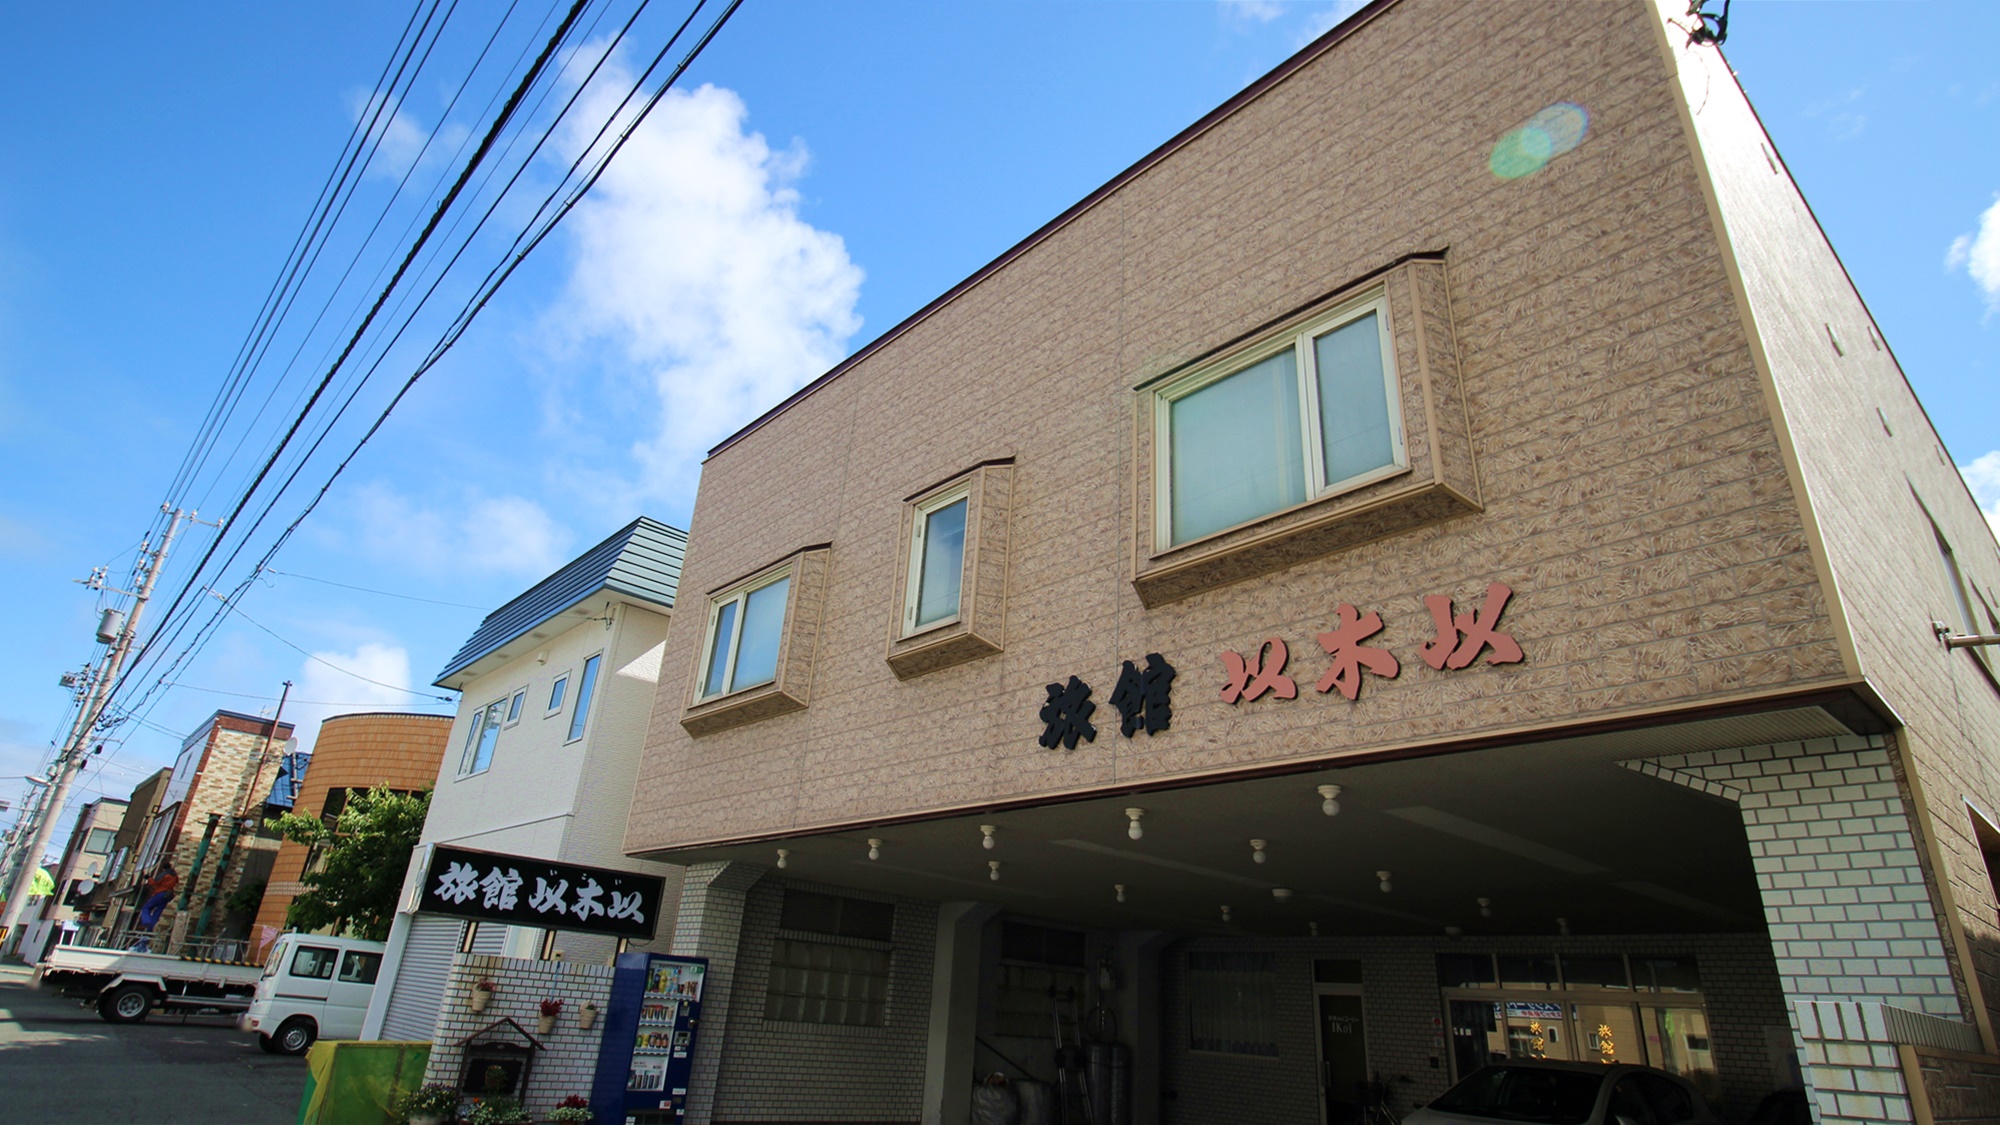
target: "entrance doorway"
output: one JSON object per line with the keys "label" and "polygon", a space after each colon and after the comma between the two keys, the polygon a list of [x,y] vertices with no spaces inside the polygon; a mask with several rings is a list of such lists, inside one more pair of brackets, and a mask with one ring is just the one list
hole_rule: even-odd
{"label": "entrance doorway", "polygon": [[1357,995],[1321,994],[1317,996],[1325,1121],[1330,1125],[1360,1122],[1367,1077],[1362,998]]}
{"label": "entrance doorway", "polygon": [[1314,963],[1315,993],[1320,1061],[1322,1115],[1326,1125],[1347,1125],[1361,1121],[1368,1092],[1369,1075],[1359,961],[1321,960]]}

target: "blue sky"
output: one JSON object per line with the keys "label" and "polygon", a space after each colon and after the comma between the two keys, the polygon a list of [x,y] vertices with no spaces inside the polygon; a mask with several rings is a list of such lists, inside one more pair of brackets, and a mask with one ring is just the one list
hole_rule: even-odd
{"label": "blue sky", "polygon": [[[293,680],[292,719],[405,705],[449,709],[427,682],[487,610],[640,512],[685,527],[701,451],[792,389],[913,311],[1289,55],[1342,14],[1337,5],[1270,1],[792,4],[749,0],[573,217],[513,279],[455,351],[425,378],[208,644],[115,736],[78,796],[123,795],[214,707],[261,711]],[[0,480],[0,588],[7,591],[10,643],[0,650],[0,798],[16,798],[64,717],[58,674],[91,658],[97,596],[69,581],[102,564],[122,577],[277,269],[409,13],[402,5],[218,5],[20,10],[0,47],[0,133],[11,159],[0,163]],[[1737,3],[1727,53],[1984,507],[2000,510],[2000,145],[2000,7],[1988,3]],[[405,168],[422,182],[447,166],[422,138],[459,145],[475,115],[443,108],[500,6],[467,5],[425,74],[399,102],[356,206],[381,207]],[[194,495],[212,516],[250,462],[238,459]],[[274,418],[300,387],[308,362],[272,397]],[[183,568],[207,542],[198,528],[176,552]],[[244,459],[270,438],[269,422],[247,431]],[[557,149],[579,151],[585,139],[559,133]]]}

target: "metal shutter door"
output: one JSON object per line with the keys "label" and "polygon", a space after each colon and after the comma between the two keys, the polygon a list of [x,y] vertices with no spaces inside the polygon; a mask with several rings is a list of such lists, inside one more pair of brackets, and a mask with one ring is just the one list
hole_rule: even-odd
{"label": "metal shutter door", "polygon": [[384,1040],[427,1041],[432,1040],[451,965],[459,945],[463,922],[436,915],[413,915],[391,997],[386,1007],[381,1034]]}
{"label": "metal shutter door", "polygon": [[470,953],[499,956],[505,954],[507,942],[511,927],[504,923],[479,923],[473,937]]}

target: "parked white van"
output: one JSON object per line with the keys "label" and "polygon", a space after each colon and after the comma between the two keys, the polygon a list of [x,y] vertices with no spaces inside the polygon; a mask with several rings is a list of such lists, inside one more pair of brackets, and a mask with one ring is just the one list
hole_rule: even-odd
{"label": "parked white van", "polygon": [[281,936],[272,948],[249,1007],[239,1021],[240,1029],[258,1034],[260,1046],[269,1053],[303,1054],[317,1038],[353,1039],[359,1036],[380,968],[384,947],[382,942],[290,932]]}

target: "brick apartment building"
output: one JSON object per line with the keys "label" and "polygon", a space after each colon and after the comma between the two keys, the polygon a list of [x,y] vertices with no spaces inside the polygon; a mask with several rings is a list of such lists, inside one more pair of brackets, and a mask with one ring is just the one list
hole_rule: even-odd
{"label": "brick apartment building", "polygon": [[[314,741],[310,764],[293,799],[292,812],[337,820],[350,794],[379,786],[402,792],[425,790],[434,786],[452,724],[452,716],[393,712],[368,712],[334,716],[324,720]],[[285,840],[279,846],[251,934],[252,958],[287,928],[286,915],[293,900],[304,888],[300,880],[308,869],[308,847]]]}
{"label": "brick apartment building", "polygon": [[[107,944],[122,946],[144,935],[152,951],[182,950],[219,956],[244,955],[256,905],[244,910],[231,900],[238,889],[267,882],[280,840],[264,827],[265,800],[293,729],[292,724],[219,709],[184,740],[182,748],[157,800],[128,872],[120,872],[132,894],[116,903]],[[152,928],[143,931],[136,925],[146,883],[168,864],[180,878],[176,893]]]}
{"label": "brick apartment building", "polygon": [[624,850],[688,867],[672,949],[712,959],[687,1121],[965,1122],[976,1076],[1055,1077],[1055,1035],[1118,1042],[1136,1122],[1345,1121],[1378,1075],[1399,1114],[1495,1057],[1644,1062],[1681,1073],[1740,1120],[1772,1090],[1804,1084],[1822,1122],[1968,1119],[2000,1113],[2000,934],[1990,856],[2000,845],[2000,689],[1983,649],[1949,649],[1937,634],[2000,632],[2000,552],[1892,355],[1721,56],[1678,1],[1508,6],[1378,0],[714,451],[705,467]]}

